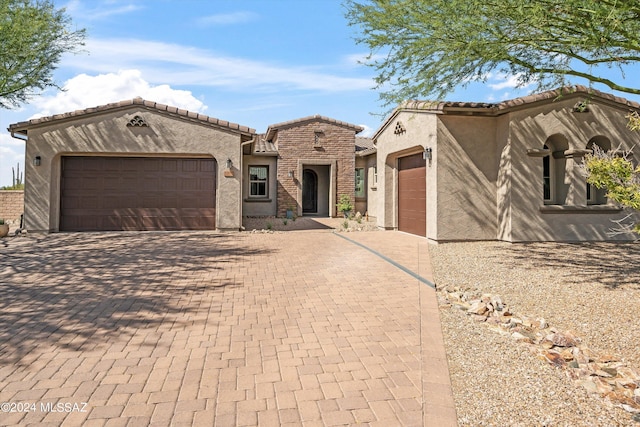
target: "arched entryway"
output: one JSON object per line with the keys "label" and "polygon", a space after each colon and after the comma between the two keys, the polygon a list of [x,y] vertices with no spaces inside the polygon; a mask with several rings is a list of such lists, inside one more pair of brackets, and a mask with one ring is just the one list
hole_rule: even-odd
{"label": "arched entryway", "polygon": [[315,171],[308,169],[304,169],[303,174],[303,181],[302,202],[303,214],[312,214],[318,212],[318,177]]}

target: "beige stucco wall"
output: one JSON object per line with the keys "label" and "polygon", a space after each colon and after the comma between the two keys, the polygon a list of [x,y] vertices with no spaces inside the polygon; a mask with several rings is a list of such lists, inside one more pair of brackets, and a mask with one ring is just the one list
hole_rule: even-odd
{"label": "beige stucco wall", "polygon": [[376,218],[375,212],[378,201],[381,194],[378,190],[377,161],[377,154],[372,154],[365,157],[367,183],[366,190],[367,194],[366,209],[362,214],[366,214],[370,217]]}
{"label": "beige stucco wall", "polygon": [[[96,115],[82,115],[72,120],[58,121],[48,124],[41,124],[29,129],[26,147],[25,196],[25,225],[29,231],[59,231],[59,221],[61,157],[67,155],[161,156],[172,157],[213,157],[217,162],[216,222],[218,230],[238,230],[241,225],[241,179],[239,167],[241,163],[241,135],[235,131],[210,126],[194,120],[135,105],[125,109],[110,110]],[[127,127],[127,123],[136,115],[140,115],[147,123],[149,127]],[[224,177],[227,159],[231,158],[233,177]],[[41,157],[41,166],[34,166],[32,160],[36,155]]]}
{"label": "beige stucco wall", "polygon": [[[427,238],[437,240],[438,230],[437,212],[438,182],[437,168],[438,163],[437,128],[437,119],[436,114],[401,111],[392,119],[387,127],[376,137],[378,181],[377,190],[378,196],[369,201],[369,215],[376,217],[378,226],[385,229],[397,229],[398,224],[397,213],[397,158],[423,151],[427,147],[431,147],[433,151],[433,159],[431,164],[427,164],[426,178],[427,198]],[[394,134],[395,126],[399,120],[404,126],[406,132]]]}
{"label": "beige stucco wall", "polygon": [[[586,198],[586,179],[581,168],[583,154],[576,150],[585,150],[588,142],[594,138],[610,142],[611,147],[625,150],[640,146],[640,133],[627,130],[627,108],[623,105],[596,97],[590,101],[589,112],[573,113],[573,106],[585,96],[578,92],[559,99],[527,104],[496,116],[472,116],[464,112],[399,111],[377,136],[378,197],[369,199],[369,214],[377,216],[380,228],[397,229],[397,158],[429,147],[433,148],[433,158],[427,166],[427,238],[432,241],[476,240],[547,241],[627,240],[637,238],[636,234],[610,235],[611,228],[628,213],[610,205],[588,205]],[[556,154],[558,186],[558,197],[553,206],[544,204],[542,186],[542,158],[529,155],[527,149],[541,149],[548,139],[562,141],[566,146]],[[405,132],[394,133],[398,120],[405,126]],[[630,221],[640,221],[636,214]]]}
{"label": "beige stucco wall", "polygon": [[438,241],[459,240],[489,240],[496,239],[497,229],[496,202],[496,185],[498,173],[496,129],[496,119],[492,117],[474,117],[451,115],[438,115],[437,172],[437,210],[438,231],[436,236]]}
{"label": "beige stucco wall", "polygon": [[[629,149],[640,146],[640,133],[628,130],[625,116],[629,111],[623,106],[604,102],[594,97],[589,106],[589,112],[579,113],[572,111],[574,105],[585,96],[569,95],[553,102],[509,113],[508,152],[512,166],[510,195],[502,205],[511,213],[502,213],[503,221],[510,221],[510,225],[501,226],[501,238],[511,241],[537,241],[542,240],[565,241],[600,240],[622,240],[635,239],[636,235],[631,234],[613,236],[609,232],[615,220],[623,218],[627,212],[615,212],[603,210],[601,206],[587,206],[585,178],[580,168],[582,157],[569,158],[559,161],[566,166],[563,185],[563,199],[565,207],[553,207],[545,209],[542,192],[542,158],[527,155],[527,148],[541,149],[549,138],[566,138],[569,150],[584,150],[589,140],[596,137],[609,139],[612,148]],[[554,214],[552,209],[559,209]]]}

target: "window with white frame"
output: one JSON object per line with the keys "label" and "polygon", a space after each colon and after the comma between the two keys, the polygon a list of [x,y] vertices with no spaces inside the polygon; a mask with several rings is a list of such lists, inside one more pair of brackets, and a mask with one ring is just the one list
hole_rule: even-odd
{"label": "window with white frame", "polygon": [[377,165],[374,165],[373,168],[373,173],[372,186],[375,187],[377,186],[378,180],[378,176]]}
{"label": "window with white frame", "polygon": [[356,168],[355,171],[355,196],[358,197],[365,197],[365,169],[363,168]]}
{"label": "window with white frame", "polygon": [[249,166],[249,197],[260,198],[264,198],[268,197],[268,166]]}

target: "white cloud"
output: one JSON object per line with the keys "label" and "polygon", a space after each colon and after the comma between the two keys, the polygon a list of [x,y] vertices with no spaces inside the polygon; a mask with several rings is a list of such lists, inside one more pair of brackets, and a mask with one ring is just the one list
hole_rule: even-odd
{"label": "white cloud", "polygon": [[375,129],[371,127],[364,124],[359,125],[365,129],[356,136],[368,138],[372,137],[375,131]]}
{"label": "white cloud", "polygon": [[497,83],[489,83],[488,85],[491,89],[496,90],[523,88],[526,88],[536,83],[535,81],[531,81],[524,84],[523,83],[521,74],[509,75],[500,73],[493,75],[488,75],[489,79]]}
{"label": "white cloud", "polygon": [[87,41],[85,48],[90,52],[90,59],[83,55],[66,56],[64,60],[64,64],[86,71],[101,73],[107,73],[117,69],[139,69],[149,81],[174,85],[199,85],[213,87],[222,87],[228,90],[275,92],[286,90],[306,90],[330,92],[337,92],[369,89],[375,84],[371,78],[343,77],[328,73],[319,72],[308,68],[274,64],[236,57],[224,56],[211,51],[182,45],[134,39],[92,39]]}
{"label": "white cloud", "polygon": [[194,97],[190,91],[173,89],[168,85],[153,86],[142,77],[142,73],[138,70],[124,70],[117,73],[100,74],[95,76],[83,74],[73,77],[64,84],[65,91],[59,92],[52,96],[43,96],[34,100],[32,105],[39,111],[32,118],[73,111],[119,101],[141,97],[148,100],[197,112],[204,112],[207,108],[201,101]]}
{"label": "white cloud", "polygon": [[197,21],[198,25],[203,26],[230,25],[250,22],[256,20],[258,17],[258,15],[252,12],[247,12],[243,11],[241,12],[237,12],[222,14],[217,14],[200,17]]}
{"label": "white cloud", "polygon": [[92,1],[91,3],[83,2],[79,0],[70,0],[64,7],[66,8],[67,12],[73,15],[78,20],[88,20],[88,21],[104,19],[115,15],[119,15],[133,12],[142,9],[142,7],[133,3],[107,0],[109,1]]}

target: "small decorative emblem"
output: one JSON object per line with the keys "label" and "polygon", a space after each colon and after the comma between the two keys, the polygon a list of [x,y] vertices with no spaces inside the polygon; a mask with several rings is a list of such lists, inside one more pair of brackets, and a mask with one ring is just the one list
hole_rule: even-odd
{"label": "small decorative emblem", "polygon": [[403,122],[398,121],[396,124],[394,132],[395,136],[396,135],[404,134],[406,131],[406,129],[402,123]]}
{"label": "small decorative emblem", "polygon": [[145,121],[141,116],[135,115],[127,124],[128,127],[148,127],[148,125]]}

